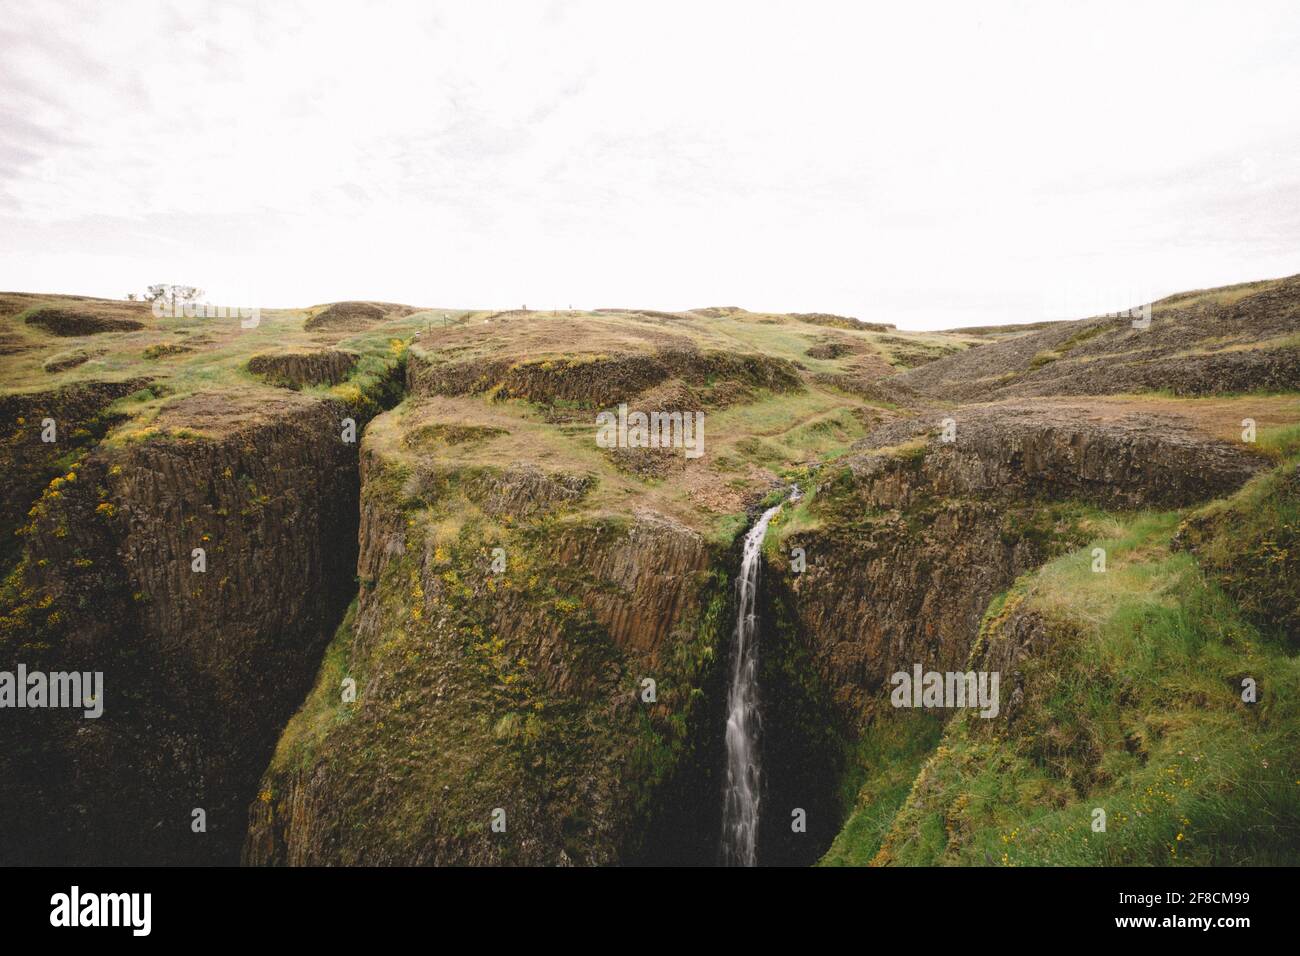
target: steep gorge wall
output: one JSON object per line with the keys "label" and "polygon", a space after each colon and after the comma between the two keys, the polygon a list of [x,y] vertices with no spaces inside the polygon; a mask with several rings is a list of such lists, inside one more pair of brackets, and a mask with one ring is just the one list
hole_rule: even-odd
{"label": "steep gorge wall", "polygon": [[[309,688],[319,656],[354,590],[358,488],[355,445],[341,441],[340,419],[354,413],[342,404],[286,397],[248,401],[229,430],[214,437],[160,438],[93,450],[47,490],[34,509],[21,564],[6,586],[0,646],[5,670],[23,662],[29,669],[104,671],[104,716],[85,720],[79,711],[14,711],[5,720],[0,792],[5,862],[194,863],[235,862],[243,836],[248,802],[280,728]],[[194,548],[206,550],[206,572],[192,571]],[[206,833],[192,831],[193,809],[206,812]]]}
{"label": "steep gorge wall", "polygon": [[[809,662],[817,684],[809,699],[826,701],[843,736],[850,739],[865,722],[888,710],[888,676],[920,664],[925,670],[964,670],[987,603],[1021,574],[1095,537],[1099,508],[1175,507],[1228,493],[1264,467],[1263,460],[1242,447],[1216,441],[1176,423],[1134,416],[1103,422],[1027,408],[963,409],[957,416],[954,442],[944,443],[934,423],[912,421],[885,426],[867,438],[862,451],[820,475],[808,509],[811,526],[785,534],[769,576],[770,600],[789,618],[787,640]],[[798,546],[806,551],[807,571],[793,574],[785,555]]]}
{"label": "steep gorge wall", "polygon": [[[364,454],[359,603],[332,644],[312,695],[286,731],[251,809],[244,859],[249,864],[595,864],[698,856],[709,831],[717,783],[706,779],[715,762],[716,663],[726,634],[729,579],[713,570],[720,559],[697,533],[657,515],[607,516],[583,513],[566,494],[521,516],[483,504],[511,500],[512,495],[476,496],[481,475],[422,472],[386,458],[368,433]],[[694,798],[671,825],[664,822],[661,806],[688,793]],[[546,478],[564,489],[574,485],[571,475]],[[656,681],[654,702],[644,700],[646,678]],[[499,573],[490,568],[498,547],[506,565]],[[355,680],[356,699],[348,702],[341,691]],[[503,468],[497,479],[508,487],[512,471]],[[490,828],[499,809],[505,831]],[[515,476],[535,488],[537,475]]]}
{"label": "steep gorge wall", "polygon": [[[810,499],[774,523],[765,570],[761,678],[764,694],[765,809],[760,844],[766,862],[810,863],[821,856],[858,802],[856,782],[865,774],[886,774],[879,752],[859,749],[911,738],[915,728],[895,734],[883,727],[897,718],[889,704],[889,675],[921,665],[924,670],[967,671],[988,603],[1026,572],[1099,536],[1107,509],[1170,508],[1232,492],[1267,465],[1244,447],[1213,440],[1178,421],[1127,414],[1104,418],[1073,407],[964,407],[944,415],[890,423],[872,431],[855,453],[824,469],[810,482]],[[808,567],[801,574],[792,569],[791,552],[802,547]],[[790,814],[803,812],[807,831],[792,832]],[[1001,692],[1004,707],[1013,708],[1010,684]],[[943,425],[953,426],[951,443],[942,441]]]}

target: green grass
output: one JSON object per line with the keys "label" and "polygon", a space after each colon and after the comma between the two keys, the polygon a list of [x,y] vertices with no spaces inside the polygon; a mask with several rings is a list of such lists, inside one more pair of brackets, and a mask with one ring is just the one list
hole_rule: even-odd
{"label": "green grass", "polygon": [[1276,426],[1259,429],[1256,444],[1261,452],[1279,461],[1295,455],[1300,455],[1300,423],[1290,425]]}
{"label": "green grass", "polygon": [[896,719],[875,721],[867,730],[857,746],[854,763],[857,772],[848,774],[846,783],[858,785],[854,808],[843,828],[820,862],[824,866],[860,866],[869,864],[877,852],[898,810],[909,793],[913,780],[939,741],[943,727],[941,719],[916,710],[899,713]]}
{"label": "green grass", "polygon": [[[311,756],[333,727],[351,720],[356,704],[343,702],[343,679],[350,677],[361,687],[366,674],[354,670],[350,663],[358,602],[354,598],[326,651],[314,686],[295,717],[286,726],[277,744],[271,765],[274,770],[309,765]],[[357,667],[363,666],[363,661],[358,661]]]}
{"label": "green grass", "polygon": [[[884,864],[1118,865],[1288,863],[1300,862],[1300,665],[1284,645],[1261,634],[1188,553],[1170,551],[1168,543],[1180,516],[1169,513],[1132,516],[1109,536],[1027,575],[988,610],[977,653],[997,650],[1028,626],[1040,636],[1020,667],[1023,703],[1007,708],[1015,679],[1003,674],[1003,716],[986,721],[964,712],[953,718],[872,860]],[[847,829],[837,842],[837,859],[860,861],[872,849],[875,827],[862,825],[862,835]],[[1260,701],[1249,705],[1241,700],[1241,680],[1248,675],[1259,683]],[[1092,547],[1107,549],[1107,572],[1092,571]],[[1094,832],[1091,825],[1097,807],[1106,812],[1107,832]]]}
{"label": "green grass", "polygon": [[[147,376],[154,382],[154,392],[146,402],[135,395],[116,406],[132,418],[107,439],[109,443],[155,437],[156,431],[149,428],[163,409],[195,394],[212,394],[217,409],[225,394],[278,396],[282,391],[247,372],[245,365],[254,354],[294,347],[304,350],[338,348],[359,354],[359,361],[347,381],[337,387],[304,389],[317,397],[339,398],[370,415],[396,396],[385,394],[416,332],[427,324],[430,313],[421,312],[380,322],[370,329],[332,343],[302,328],[309,310],[264,310],[258,327],[243,329],[237,319],[186,317],[155,319],[145,310],[138,316],[148,327],[137,331],[61,338],[38,333],[20,321],[25,313],[5,322],[6,329],[27,339],[41,339],[45,347],[17,355],[6,362],[6,391],[38,391],[86,381],[114,381]],[[50,357],[78,351],[97,353],[78,366],[56,373],[45,372],[44,364]],[[76,303],[56,298],[26,311],[47,306],[95,312],[127,307],[125,303]]]}
{"label": "green grass", "polygon": [[1253,479],[1231,498],[1213,503],[1192,514],[1181,529],[1182,539],[1196,554],[1207,574],[1234,599],[1244,615],[1266,634],[1300,647],[1300,533],[1300,453],[1295,453],[1300,440],[1300,428],[1278,429],[1261,439],[1273,454],[1291,453],[1280,466]]}
{"label": "green grass", "polygon": [[1064,358],[1076,347],[1106,332],[1112,327],[1105,324],[1098,324],[1077,331],[1069,338],[1052,349],[1041,351],[1032,358],[1029,364],[1029,370],[1036,370]]}

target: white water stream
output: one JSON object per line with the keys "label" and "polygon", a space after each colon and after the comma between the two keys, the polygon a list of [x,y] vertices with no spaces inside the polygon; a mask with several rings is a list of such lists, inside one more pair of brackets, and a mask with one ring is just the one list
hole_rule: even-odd
{"label": "white water stream", "polygon": [[[756,606],[761,564],[761,548],[769,523],[782,506],[778,505],[767,510],[746,534],[740,571],[737,581],[737,618],[733,636],[732,673],[727,702],[728,711],[725,734],[726,768],[720,861],[726,866],[754,866],[756,862],[756,839],[761,797],[761,767],[759,747],[760,721],[758,687],[758,622]],[[794,488],[790,500],[798,500],[799,490]]]}

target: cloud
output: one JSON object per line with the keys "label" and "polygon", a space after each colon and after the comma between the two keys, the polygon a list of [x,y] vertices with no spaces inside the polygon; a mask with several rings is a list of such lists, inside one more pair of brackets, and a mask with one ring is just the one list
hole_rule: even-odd
{"label": "cloud", "polygon": [[1153,294],[1299,271],[1300,118],[1288,100],[1300,84],[1300,29],[1286,4],[963,4],[877,8],[825,3],[274,3],[122,2],[48,5],[7,4],[0,69],[0,287],[118,295],[166,277],[276,307],[362,296],[445,306],[632,304],[667,309],[722,302],[764,309],[836,311],[918,327],[1036,320],[1064,288],[1149,288]]}

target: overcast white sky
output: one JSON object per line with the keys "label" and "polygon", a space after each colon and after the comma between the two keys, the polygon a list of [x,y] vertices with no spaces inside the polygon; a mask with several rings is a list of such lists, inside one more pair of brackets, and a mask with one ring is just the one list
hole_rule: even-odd
{"label": "overcast white sky", "polygon": [[194,3],[0,1],[0,289],[122,296],[159,280],[199,284],[214,302],[290,307],[356,297],[450,307],[743,306],[755,310],[830,311],[917,329],[1079,316],[1194,288],[1300,272],[1300,6],[1294,3],[724,3],[720,2]]}

